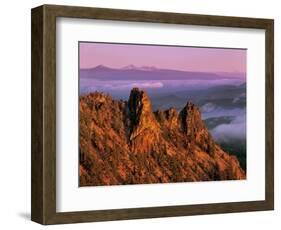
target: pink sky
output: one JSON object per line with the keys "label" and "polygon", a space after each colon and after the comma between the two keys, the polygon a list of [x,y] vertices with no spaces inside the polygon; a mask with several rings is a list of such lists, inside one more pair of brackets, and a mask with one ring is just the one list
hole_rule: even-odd
{"label": "pink sky", "polygon": [[103,65],[115,68],[120,68],[132,64],[136,66],[154,66],[159,68],[206,72],[233,72],[246,73],[246,49],[234,49],[212,48],[185,47],[167,46],[143,45],[117,44],[103,43],[85,43],[80,42],[80,68],[90,68],[99,65]]}

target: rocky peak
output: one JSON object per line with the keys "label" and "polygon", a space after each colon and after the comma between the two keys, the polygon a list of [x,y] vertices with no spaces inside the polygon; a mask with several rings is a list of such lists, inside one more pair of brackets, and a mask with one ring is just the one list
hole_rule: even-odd
{"label": "rocky peak", "polygon": [[151,103],[146,93],[146,92],[143,91],[137,88],[133,88],[131,91],[128,103],[128,107],[130,112],[131,118],[133,125],[137,124],[142,116],[152,113],[151,104]]}
{"label": "rocky peak", "polygon": [[155,113],[156,118],[158,119],[160,123],[170,129],[174,129],[179,127],[179,118],[178,120],[179,115],[176,109],[172,107],[164,111],[160,110],[157,110]]}
{"label": "rocky peak", "polygon": [[189,139],[193,141],[190,142],[195,142],[199,147],[210,155],[214,154],[216,144],[208,131],[202,119],[201,118],[201,113],[199,109],[193,103],[189,102],[188,101],[186,105],[180,113],[182,131],[186,134]]}
{"label": "rocky peak", "polygon": [[132,139],[139,135],[142,131],[147,130],[153,130],[153,128],[156,132],[159,128],[159,126],[153,114],[150,100],[146,92],[137,88],[133,88],[131,91],[128,103],[129,113],[130,111],[131,127],[131,135],[130,139]]}
{"label": "rocky peak", "polygon": [[193,103],[189,102],[187,102],[186,106],[181,110],[180,114],[182,131],[185,132],[188,137],[193,138],[195,137],[197,133],[203,129],[206,129],[204,124],[201,118],[201,114],[199,108],[196,107]]}
{"label": "rocky peak", "polygon": [[96,92],[94,92],[80,97],[80,108],[82,109],[89,108],[92,110],[98,109],[99,108],[104,105],[108,106],[107,105],[111,103],[112,103],[112,98],[108,95],[104,93]]}
{"label": "rocky peak", "polygon": [[131,129],[129,138],[132,143],[132,151],[134,152],[138,151],[139,152],[150,152],[159,136],[160,131],[160,127],[152,111],[151,103],[149,98],[145,91],[141,90],[137,88],[133,88],[131,91],[128,103],[128,107],[130,115]]}
{"label": "rocky peak", "polygon": [[176,118],[177,118],[178,114],[177,110],[173,107],[165,111],[165,115],[167,120],[172,120]]}

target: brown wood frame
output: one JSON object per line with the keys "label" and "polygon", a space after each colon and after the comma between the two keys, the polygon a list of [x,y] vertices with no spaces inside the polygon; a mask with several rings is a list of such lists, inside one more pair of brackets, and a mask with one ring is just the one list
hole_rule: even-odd
{"label": "brown wood frame", "polygon": [[[274,21],[269,19],[248,18],[202,15],[171,13],[123,10],[51,5],[45,5],[32,9],[32,130],[32,154],[31,161],[32,165],[31,208],[31,220],[43,224],[56,224],[82,222],[101,221],[178,216],[206,214],[225,213],[251,211],[274,210],[274,86]],[[265,29],[266,34],[266,53],[265,57],[266,71],[266,152],[266,172],[265,201],[257,201],[192,205],[122,209],[112,210],[68,212],[56,213],[56,21],[56,17],[64,17],[96,19],[130,21],[141,22],[197,25]]]}

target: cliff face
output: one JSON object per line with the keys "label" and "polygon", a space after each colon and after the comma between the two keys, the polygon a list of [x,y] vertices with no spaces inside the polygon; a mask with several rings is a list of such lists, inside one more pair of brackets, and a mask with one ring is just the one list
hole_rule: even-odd
{"label": "cliff face", "polygon": [[205,126],[198,108],[189,101],[179,113],[174,108],[164,111],[152,112],[150,99],[144,91],[134,88],[131,92],[128,102],[113,100],[110,96],[100,93],[93,93],[80,97],[80,186],[114,185],[121,184],[165,183],[172,182],[227,180],[245,179],[245,173],[241,168],[236,157],[224,152],[214,141]]}

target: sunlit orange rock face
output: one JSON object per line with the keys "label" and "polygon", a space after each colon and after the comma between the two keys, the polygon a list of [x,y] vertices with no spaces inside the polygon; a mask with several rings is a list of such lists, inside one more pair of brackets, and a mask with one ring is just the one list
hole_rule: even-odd
{"label": "sunlit orange rock face", "polygon": [[246,176],[236,157],[225,152],[214,141],[201,118],[200,110],[190,102],[179,112],[173,108],[163,111],[152,111],[150,99],[145,91],[133,88],[128,101],[115,101],[108,95],[101,93],[93,93],[80,97],[80,186],[118,185],[131,184],[165,183],[178,182],[232,180],[245,179]]}

